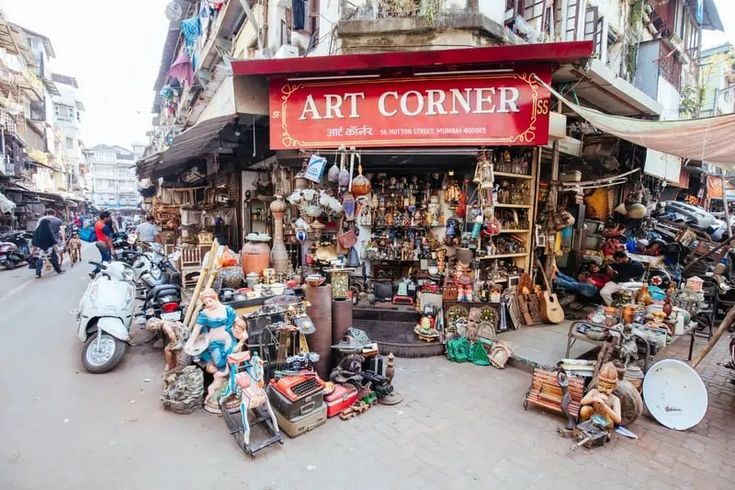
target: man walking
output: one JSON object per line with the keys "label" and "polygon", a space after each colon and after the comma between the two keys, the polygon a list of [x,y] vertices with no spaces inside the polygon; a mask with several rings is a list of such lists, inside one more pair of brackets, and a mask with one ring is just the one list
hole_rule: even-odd
{"label": "man walking", "polygon": [[59,249],[62,239],[62,232],[61,228],[63,224],[61,220],[57,218],[54,210],[48,209],[44,217],[40,219],[32,237],[32,244],[36,249],[35,273],[37,278],[41,277],[45,256],[47,256],[55,271],[59,274],[64,272],[61,268],[59,262]]}
{"label": "man walking", "polygon": [[642,264],[639,262],[631,260],[625,251],[616,251],[613,255],[614,263],[607,267],[607,274],[612,279],[608,283],[604,285],[600,291],[600,295],[607,306],[612,305],[613,301],[612,295],[622,290],[620,284],[640,280],[644,274],[645,270]]}
{"label": "man walking", "polygon": [[[101,257],[100,262],[109,262],[112,257],[113,244],[111,238],[112,217],[109,211],[103,211],[99,214],[99,218],[94,226],[95,234],[97,240],[95,244],[99,251]],[[94,270],[89,274],[92,280],[101,269],[97,265]]]}
{"label": "man walking", "polygon": [[162,242],[158,228],[155,224],[155,220],[154,216],[149,214],[144,222],[137,226],[136,230],[138,234],[138,237],[141,242],[146,242],[150,244],[156,242],[162,245]]}

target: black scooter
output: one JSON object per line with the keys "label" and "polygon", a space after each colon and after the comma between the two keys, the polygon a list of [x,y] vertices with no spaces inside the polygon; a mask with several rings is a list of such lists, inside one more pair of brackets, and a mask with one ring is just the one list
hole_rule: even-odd
{"label": "black scooter", "polygon": [[33,236],[31,232],[23,231],[11,231],[0,236],[0,266],[9,269],[14,269],[23,262],[27,262],[30,257],[30,248],[29,241]]}

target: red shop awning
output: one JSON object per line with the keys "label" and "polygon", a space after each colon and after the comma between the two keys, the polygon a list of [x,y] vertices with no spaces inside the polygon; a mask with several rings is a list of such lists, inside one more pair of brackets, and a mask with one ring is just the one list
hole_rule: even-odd
{"label": "red shop awning", "polygon": [[329,74],[355,74],[379,71],[412,71],[416,69],[439,71],[504,66],[510,66],[518,64],[528,65],[533,63],[558,64],[572,63],[587,59],[593,54],[593,41],[576,41],[574,42],[563,42],[439,50],[390,52],[258,60],[232,60],[231,65],[235,76],[287,76]]}

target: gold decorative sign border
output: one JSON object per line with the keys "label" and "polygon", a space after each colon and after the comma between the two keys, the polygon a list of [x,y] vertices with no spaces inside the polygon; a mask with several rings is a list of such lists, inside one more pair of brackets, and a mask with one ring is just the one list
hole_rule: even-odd
{"label": "gold decorative sign border", "polygon": [[[475,79],[510,78],[519,80],[527,84],[531,91],[531,117],[528,127],[523,131],[514,137],[494,138],[454,138],[450,139],[432,138],[433,141],[439,141],[447,144],[456,143],[490,144],[503,143],[527,143],[536,138],[536,124],[538,119],[537,106],[539,95],[539,83],[534,73],[519,73],[515,72],[511,74],[493,75],[461,76],[451,77],[448,79]],[[288,99],[298,90],[304,88],[306,84],[294,84],[284,83],[281,88],[281,111],[272,111],[271,118],[281,122],[281,144],[288,148],[306,148],[329,147],[333,146],[338,142],[332,141],[304,141],[294,138],[289,132],[287,120]],[[426,144],[427,138],[413,139],[372,139],[367,141],[363,140],[346,140],[338,141],[339,145],[353,146],[368,143],[372,146],[378,143],[387,145]],[[407,78],[390,79],[391,81],[400,82],[426,80],[435,80],[435,77],[413,77]],[[323,83],[308,84],[311,87],[321,87],[345,85],[345,82],[327,82]],[[360,80],[360,84],[385,83],[385,79],[376,80],[370,79]]]}

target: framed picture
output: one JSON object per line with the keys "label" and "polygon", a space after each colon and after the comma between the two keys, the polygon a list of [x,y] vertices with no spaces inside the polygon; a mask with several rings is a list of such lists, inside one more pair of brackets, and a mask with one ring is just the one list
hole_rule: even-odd
{"label": "framed picture", "polygon": [[508,276],[508,287],[512,287],[517,288],[519,282],[520,276]]}

